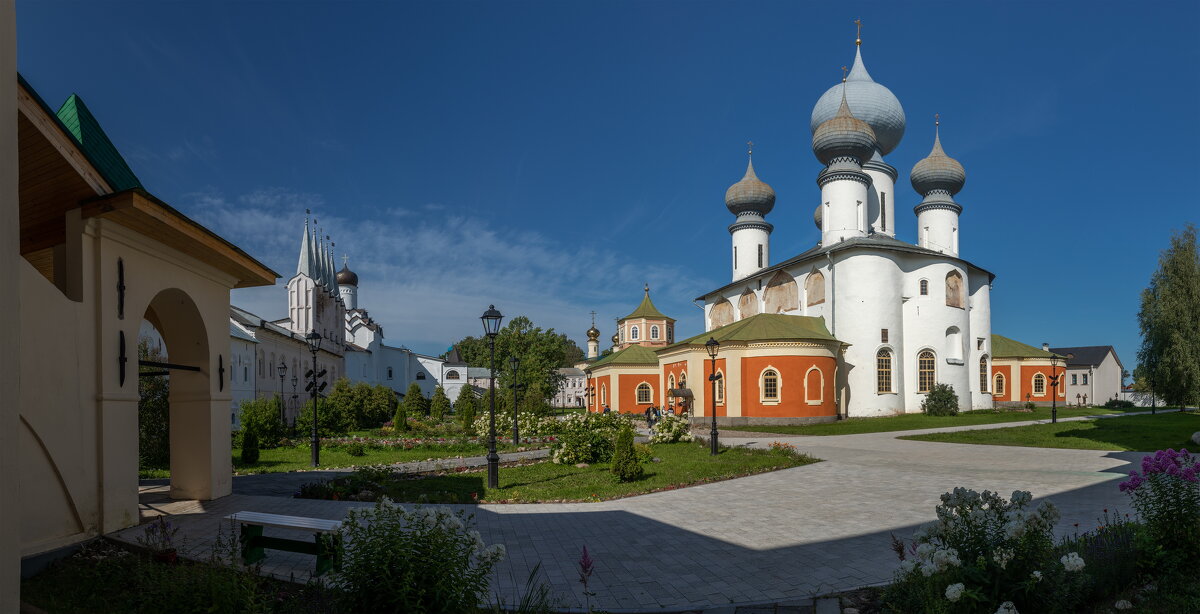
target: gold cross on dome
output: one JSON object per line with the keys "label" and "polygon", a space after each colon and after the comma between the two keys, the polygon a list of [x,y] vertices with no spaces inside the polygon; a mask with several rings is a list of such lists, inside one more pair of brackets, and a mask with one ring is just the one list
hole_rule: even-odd
{"label": "gold cross on dome", "polygon": [[344,267],[348,267],[348,255],[346,255],[344,254],[342,258],[343,260]]}
{"label": "gold cross on dome", "polygon": [[595,317],[596,313],[593,309],[590,313],[592,320],[592,327],[596,326],[595,325]]}
{"label": "gold cross on dome", "polygon": [[752,140],[747,142],[748,150],[748,155],[752,155],[753,144]]}
{"label": "gold cross on dome", "polygon": [[844,65],[841,68],[843,73],[843,77],[842,81],[845,82],[847,79],[848,68]]}
{"label": "gold cross on dome", "polygon": [[861,29],[862,23],[861,19],[853,20],[857,27],[856,40],[856,45],[861,45]]}
{"label": "gold cross on dome", "polygon": [[940,124],[940,114],[936,113],[935,114],[935,126],[939,126]]}

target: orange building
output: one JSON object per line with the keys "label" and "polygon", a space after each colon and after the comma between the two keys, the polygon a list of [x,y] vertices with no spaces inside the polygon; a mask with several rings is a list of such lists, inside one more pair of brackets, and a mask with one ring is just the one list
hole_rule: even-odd
{"label": "orange building", "polygon": [[[846,345],[831,336],[822,318],[777,314],[757,314],[679,342],[672,343],[674,321],[656,310],[647,293],[636,312],[619,321],[617,351],[582,366],[588,377],[589,411],[603,411],[605,407],[623,413],[642,413],[651,406],[688,410],[693,418],[708,418],[714,412],[721,424],[802,423],[837,419],[845,381],[839,363]],[[711,359],[704,344],[711,338],[720,343],[717,359]],[[654,335],[654,326],[659,326],[659,335]]]}
{"label": "orange building", "polygon": [[[1049,406],[1055,397],[1057,403],[1066,404],[1066,391],[1062,377],[1065,373],[1065,358],[1045,350],[998,335],[992,334],[993,356],[991,370],[992,397],[995,403],[1017,405],[1031,402],[1040,406]],[[981,365],[981,378],[987,378],[985,367]],[[1059,377],[1058,386],[1054,386],[1054,376]],[[1057,359],[1057,365],[1052,363]]]}

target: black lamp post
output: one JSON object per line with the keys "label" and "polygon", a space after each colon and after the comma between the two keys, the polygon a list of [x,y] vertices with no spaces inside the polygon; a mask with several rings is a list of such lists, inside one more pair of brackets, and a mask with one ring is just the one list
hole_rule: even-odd
{"label": "black lamp post", "polygon": [[495,338],[498,333],[503,315],[490,304],[488,309],[481,317],[485,334],[489,341],[490,359],[489,365],[490,375],[489,382],[490,414],[488,448],[487,460],[488,468],[488,488],[498,488],[498,465],[499,457],[496,451],[495,388],[495,353],[494,349]]}
{"label": "black lamp post", "polygon": [[711,429],[710,434],[710,455],[718,455],[718,432],[715,409],[716,405],[716,387],[719,377],[715,371],[715,360],[719,350],[719,342],[712,337],[706,342],[705,347],[710,358],[710,374],[709,378],[710,384]]}
{"label": "black lamp post", "polygon": [[281,361],[277,367],[277,371],[279,375],[280,381],[279,407],[280,413],[281,427],[286,424],[283,396],[283,389],[284,379],[286,375],[287,369],[286,363],[281,359]]}
{"label": "black lamp post", "polygon": [[519,359],[515,354],[511,356],[509,361],[512,372],[513,404],[512,412],[513,414],[513,445],[520,445],[518,421],[518,390],[519,384],[517,378],[517,374],[519,367]]}
{"label": "black lamp post", "polygon": [[317,425],[318,421],[318,409],[317,364],[316,359],[321,343],[321,336],[313,330],[306,335],[305,339],[312,354],[312,368],[309,372],[312,378],[309,386],[311,390],[313,409],[311,428],[311,465],[315,467],[319,466],[319,442]]}
{"label": "black lamp post", "polygon": [[1057,388],[1059,381],[1059,375],[1057,375],[1057,368],[1059,359],[1057,355],[1052,354],[1050,359],[1052,367],[1052,374],[1050,378],[1052,391],[1052,423],[1056,423],[1057,421],[1056,399],[1057,395]]}
{"label": "black lamp post", "polygon": [[[298,401],[297,387],[298,383],[298,377],[296,374],[292,374],[291,383],[293,387],[292,404],[292,408],[295,409],[297,405]],[[294,429],[295,419],[293,418],[290,425],[292,429]],[[294,437],[294,432],[289,435]]]}

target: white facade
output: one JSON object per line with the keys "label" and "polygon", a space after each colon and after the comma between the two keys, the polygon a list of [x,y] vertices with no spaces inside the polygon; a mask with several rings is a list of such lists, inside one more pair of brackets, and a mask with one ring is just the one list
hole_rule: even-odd
{"label": "white facade", "polygon": [[1051,348],[1054,353],[1067,357],[1067,366],[1065,378],[1067,402],[1072,404],[1101,405],[1109,400],[1123,398],[1121,394],[1123,383],[1124,367],[1111,346],[1085,346],[1086,347]]}
{"label": "white facade", "polygon": [[564,377],[555,395],[551,401],[552,407],[563,408],[583,407],[585,402],[586,375],[582,370],[575,368],[561,368],[556,371]]}
{"label": "white facade", "polygon": [[233,429],[240,429],[240,404],[256,397],[256,359],[258,343],[249,329],[236,322],[231,320],[230,325],[231,344],[229,366],[231,424]]}

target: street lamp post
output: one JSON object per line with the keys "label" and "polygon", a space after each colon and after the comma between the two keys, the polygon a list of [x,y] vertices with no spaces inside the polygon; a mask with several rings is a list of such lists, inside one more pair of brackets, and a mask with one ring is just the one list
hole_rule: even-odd
{"label": "street lamp post", "polygon": [[315,467],[319,466],[318,410],[317,363],[316,359],[321,343],[321,336],[314,329],[304,337],[312,355],[311,380],[310,384],[313,408],[312,415],[310,448],[311,446],[311,465]]}
{"label": "street lamp post", "polygon": [[283,397],[283,390],[284,380],[287,370],[287,365],[281,358],[281,361],[277,367],[277,371],[279,375],[280,381],[279,407],[280,415],[280,424],[281,428],[286,424],[286,420]]}
{"label": "street lamp post", "polygon": [[489,368],[490,372],[489,385],[489,396],[490,400],[489,415],[489,431],[487,460],[488,470],[488,488],[498,488],[498,465],[499,457],[496,451],[495,389],[495,338],[498,333],[503,315],[490,304],[488,309],[481,317],[486,337],[488,338],[490,355]]}
{"label": "street lamp post", "polygon": [[711,337],[706,343],[705,347],[710,358],[710,377],[709,375],[710,387],[711,426],[710,437],[710,455],[718,455],[718,431],[716,417],[716,388],[719,377],[715,371],[715,360],[719,350],[719,342]]}
{"label": "street lamp post", "polygon": [[1052,374],[1050,378],[1052,391],[1052,423],[1056,423],[1057,421],[1056,399],[1057,395],[1057,389],[1060,375],[1057,375],[1057,368],[1059,359],[1057,355],[1052,354],[1050,359],[1052,368]]}
{"label": "street lamp post", "polygon": [[[294,372],[291,379],[291,383],[293,388],[292,403],[291,405],[293,409],[296,409],[298,402],[298,392],[297,394],[298,377]],[[295,422],[295,418],[292,419],[290,427],[294,430]],[[289,435],[294,437],[294,431]]]}
{"label": "street lamp post", "polygon": [[511,356],[509,361],[512,372],[513,404],[513,445],[520,445],[518,421],[518,390],[519,384],[517,378],[517,374],[519,366],[519,359],[515,354]]}

